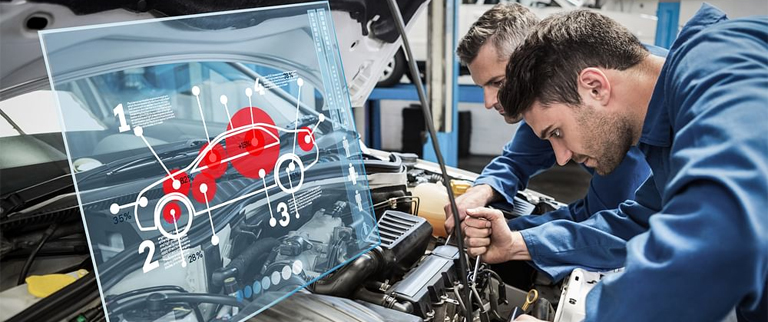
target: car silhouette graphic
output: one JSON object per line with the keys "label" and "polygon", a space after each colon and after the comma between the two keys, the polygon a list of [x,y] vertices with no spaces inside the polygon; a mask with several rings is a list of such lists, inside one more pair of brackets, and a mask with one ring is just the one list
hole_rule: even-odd
{"label": "car silhouette graphic", "polygon": [[[190,230],[194,217],[206,214],[210,215],[212,211],[260,193],[264,193],[277,186],[284,192],[293,194],[300,189],[304,179],[304,172],[318,162],[319,152],[315,145],[314,130],[324,119],[322,113],[313,128],[284,129],[267,122],[252,123],[229,128],[211,140],[190,164],[182,169],[173,171],[142,189],[137,196],[135,202],[125,205],[112,204],[110,211],[114,213],[120,209],[132,206],[137,227],[141,231],[158,231],[164,236],[170,239],[180,239]],[[225,167],[229,163],[234,163],[241,159],[251,157],[263,157],[263,151],[280,152],[281,137],[278,132],[293,134],[294,141],[306,152],[315,151],[315,158],[306,166],[296,153],[288,152],[267,163],[275,168],[258,168],[258,178],[264,182],[264,187],[240,196],[211,205],[210,202],[215,191],[215,179],[221,172],[210,176],[208,172],[216,172],[215,168]],[[267,184],[267,174],[273,171],[277,173],[286,162],[285,171],[290,172],[298,171],[299,180],[295,182],[288,175],[289,183],[281,182],[281,175],[274,175],[273,183]],[[156,203],[154,208],[150,207],[147,192],[161,186],[165,188],[171,187]],[[181,228],[177,225],[181,215],[186,213],[192,215]],[[220,144],[226,142],[229,150],[238,151],[221,158],[223,148]],[[142,225],[140,218],[145,218],[150,214],[153,219],[151,226]],[[171,233],[163,227],[162,219],[176,227]],[[141,127],[136,127],[133,133],[141,138],[143,134]],[[196,207],[188,192],[191,180],[191,194],[200,206]],[[218,238],[214,230],[212,238],[213,244],[218,244]],[[277,221],[273,217],[270,223],[274,227]],[[260,138],[258,143],[253,143],[254,136]],[[244,108],[237,113],[241,113],[250,108]],[[233,142],[241,143],[229,146]],[[227,140],[235,138],[241,140]]]}

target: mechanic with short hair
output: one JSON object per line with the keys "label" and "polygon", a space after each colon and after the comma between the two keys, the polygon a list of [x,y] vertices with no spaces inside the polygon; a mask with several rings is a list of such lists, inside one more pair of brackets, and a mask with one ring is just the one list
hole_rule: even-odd
{"label": "mechanic with short hair", "polygon": [[[653,174],[636,193],[636,197],[621,204],[618,209],[599,211],[583,223],[566,223],[557,229],[538,231],[536,238],[549,244],[568,240],[574,250],[602,247],[585,238],[594,228],[629,240],[624,272],[603,278],[587,296],[585,321],[720,321],[735,307],[738,320],[768,322],[768,131],[768,15],[730,20],[718,9],[705,3],[681,30],[666,59],[651,55],[627,30],[607,17],[583,9],[546,18],[513,54],[499,99],[510,117],[522,115],[537,136],[550,141],[561,163],[568,159],[579,160],[603,175],[618,169],[623,154],[635,145],[643,152]],[[514,244],[501,212],[479,208],[466,211],[469,217],[461,225],[468,239],[469,252],[490,263],[513,259],[524,249]]]}
{"label": "mechanic with short hair", "polygon": [[[462,63],[468,66],[474,82],[483,88],[485,108],[497,110],[510,125],[520,120],[506,115],[497,99],[497,93],[505,78],[505,70],[509,57],[525,38],[529,31],[534,29],[539,20],[527,7],[516,3],[497,5],[485,12],[471,27],[459,44],[457,52]],[[461,220],[465,218],[467,209],[486,206],[490,203],[502,200],[512,205],[517,191],[525,188],[531,176],[554,165],[556,156],[550,144],[536,136],[528,125],[522,122],[513,139],[504,148],[501,156],[496,157],[485,169],[469,191],[456,199]],[[638,148],[631,148],[621,164],[614,173],[607,175],[595,174],[591,169],[583,167],[593,175],[587,195],[583,198],[557,210],[538,216],[524,216],[507,222],[512,230],[522,230],[535,227],[554,220],[563,219],[580,222],[599,210],[616,208],[622,201],[633,198],[635,191],[651,173]],[[530,249],[530,258],[518,258],[532,261],[533,265],[554,280],[560,280],[577,267],[585,267],[591,269],[613,269],[623,266],[626,240],[597,231],[592,237],[595,243],[602,245],[602,249],[585,252],[574,250],[555,257],[537,257],[539,253],[559,253],[562,248],[570,249],[570,245],[561,246],[556,243],[538,240],[535,230],[542,229],[554,229],[548,226],[523,231],[525,235],[516,232],[516,241],[522,244],[523,238]],[[454,224],[449,203],[445,207],[447,231],[452,231]],[[666,50],[651,46],[654,53],[665,56]],[[559,159],[560,164],[564,165],[568,160]]]}

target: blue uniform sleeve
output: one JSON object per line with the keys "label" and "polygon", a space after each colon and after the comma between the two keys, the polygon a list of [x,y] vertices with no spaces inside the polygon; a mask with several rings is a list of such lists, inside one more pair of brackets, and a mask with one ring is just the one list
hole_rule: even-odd
{"label": "blue uniform sleeve", "polygon": [[610,174],[603,176],[597,174],[590,170],[587,170],[593,174],[587,193],[585,197],[557,210],[537,216],[524,216],[509,221],[508,226],[513,230],[521,230],[535,227],[554,220],[563,219],[579,222],[584,221],[596,212],[607,209],[614,209],[625,200],[634,199],[635,192],[650,175],[650,169],[642,152],[636,147],[632,147],[628,152],[620,165]]}
{"label": "blue uniform sleeve", "polygon": [[555,281],[559,281],[576,268],[582,268],[590,270],[607,270],[622,267],[626,256],[626,241],[647,230],[649,217],[660,209],[660,195],[651,175],[636,192],[636,200],[627,200],[616,209],[599,211],[586,220],[580,223],[567,220],[558,220],[520,231],[530,254],[532,265]]}
{"label": "blue uniform sleeve", "polygon": [[664,81],[666,102],[669,109],[674,142],[669,151],[668,176],[663,195],[663,209],[650,219],[650,230],[628,242],[626,269],[621,275],[606,277],[587,297],[587,321],[657,321],[674,319],[680,321],[719,321],[735,306],[740,320],[767,321],[768,291],[768,129],[768,16],[720,23],[693,37],[667,62],[670,73]]}
{"label": "blue uniform sleeve", "polygon": [[497,157],[485,167],[481,174],[475,181],[474,185],[487,184],[503,197],[507,203],[514,205],[514,197],[519,190],[523,190],[527,185],[529,178],[541,171],[551,168],[555,162],[554,153],[549,142],[538,138],[527,124],[522,121],[513,139],[505,146],[501,155]]}

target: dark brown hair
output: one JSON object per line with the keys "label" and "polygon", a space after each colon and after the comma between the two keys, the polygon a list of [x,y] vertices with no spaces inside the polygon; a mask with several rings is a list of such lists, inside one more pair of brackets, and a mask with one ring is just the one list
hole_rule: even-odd
{"label": "dark brown hair", "polygon": [[517,118],[537,100],[544,105],[559,103],[575,106],[581,106],[581,99],[577,90],[577,78],[582,70],[589,67],[599,67],[608,69],[625,70],[640,63],[649,53],[636,37],[624,27],[607,17],[589,10],[576,10],[551,16],[541,21],[537,26],[537,30],[530,33],[523,43],[512,54],[506,70],[506,80],[499,93],[499,100],[508,116]]}

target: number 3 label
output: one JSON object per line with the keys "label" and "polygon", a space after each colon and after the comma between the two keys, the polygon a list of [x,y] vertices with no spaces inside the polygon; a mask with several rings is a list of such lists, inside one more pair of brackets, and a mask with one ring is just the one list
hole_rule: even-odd
{"label": "number 3 label", "polygon": [[277,211],[281,214],[282,218],[279,221],[280,225],[284,227],[288,225],[290,222],[290,216],[287,210],[288,210],[286,203],[282,202],[280,202],[277,207]]}

